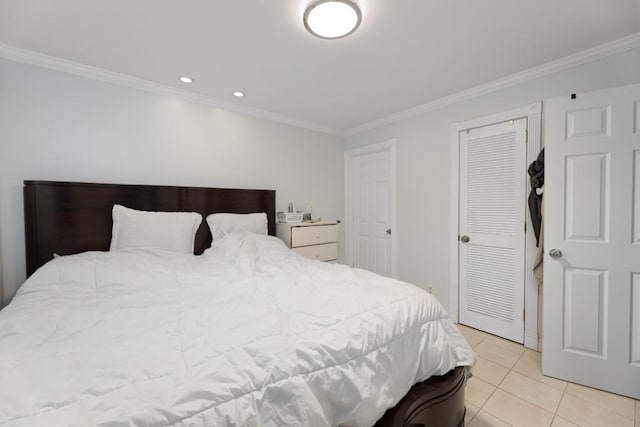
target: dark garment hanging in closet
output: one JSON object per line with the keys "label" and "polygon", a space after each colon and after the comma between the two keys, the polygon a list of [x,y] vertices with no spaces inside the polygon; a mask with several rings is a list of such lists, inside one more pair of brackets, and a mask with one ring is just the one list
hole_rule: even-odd
{"label": "dark garment hanging in closet", "polygon": [[536,239],[536,247],[540,239],[540,233],[542,217],[541,216],[542,210],[541,212],[542,197],[537,195],[535,189],[532,189],[528,198],[528,204],[534,232]]}
{"label": "dark garment hanging in closet", "polygon": [[536,191],[544,186],[544,147],[539,154],[536,160],[531,163],[528,169],[528,173],[530,177],[531,191],[528,200],[529,209],[537,245],[540,239],[540,230],[542,218],[542,194]]}

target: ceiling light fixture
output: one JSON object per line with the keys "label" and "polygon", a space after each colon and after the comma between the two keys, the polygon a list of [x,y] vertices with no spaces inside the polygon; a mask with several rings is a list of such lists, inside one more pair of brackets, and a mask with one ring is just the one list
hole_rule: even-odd
{"label": "ceiling light fixture", "polygon": [[178,78],[181,82],[189,84],[194,82],[195,81],[191,78],[186,76],[182,76]]}
{"label": "ceiling light fixture", "polygon": [[244,97],[244,92],[240,91],[234,91],[232,94],[236,97]]}
{"label": "ceiling light fixture", "polygon": [[319,0],[309,5],[304,13],[303,22],[307,30],[312,34],[318,37],[326,39],[338,39],[350,35],[359,27],[362,17],[360,9],[356,3],[350,0]]}

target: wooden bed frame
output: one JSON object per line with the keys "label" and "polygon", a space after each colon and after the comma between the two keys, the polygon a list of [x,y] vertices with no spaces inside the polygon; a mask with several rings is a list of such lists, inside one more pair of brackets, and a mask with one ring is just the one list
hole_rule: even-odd
{"label": "wooden bed frame", "polygon": [[[103,184],[39,181],[24,181],[24,202],[27,276],[31,275],[38,268],[53,258],[53,254],[66,255],[89,251],[109,251],[112,228],[112,207],[116,203],[133,209],[151,211],[178,211],[199,212],[204,218],[211,213],[248,213],[263,212],[267,214],[269,235],[275,235],[275,190],[259,190],[158,186]],[[204,220],[196,234],[194,253],[198,256],[211,245],[211,234]]]}
{"label": "wooden bed frame", "polygon": [[[119,204],[134,209],[152,211],[189,211],[201,213],[204,218],[211,213],[246,213],[263,212],[267,213],[269,234],[275,235],[275,190],[221,189],[217,188],[103,184],[39,181],[24,181],[24,203],[27,275],[31,275],[41,266],[53,258],[53,254],[66,255],[88,251],[105,251],[109,250],[112,228],[112,204]],[[376,423],[376,427],[416,426],[455,427],[463,425],[465,412],[464,389],[467,377],[465,368],[457,368],[442,376],[435,376],[413,386],[398,404],[392,408]],[[211,235],[204,220],[196,235],[194,253],[198,255],[211,245]]]}

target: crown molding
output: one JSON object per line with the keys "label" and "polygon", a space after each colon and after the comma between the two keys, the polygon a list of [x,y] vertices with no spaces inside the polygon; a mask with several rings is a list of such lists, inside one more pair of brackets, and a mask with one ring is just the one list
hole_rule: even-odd
{"label": "crown molding", "polygon": [[578,66],[629,50],[640,47],[640,32],[567,56],[554,61],[483,84],[415,107],[374,120],[351,128],[344,131],[344,137],[360,133],[388,124],[411,118],[496,91],[507,88],[542,77]]}
{"label": "crown molding", "polygon": [[170,86],[92,66],[19,48],[5,44],[0,44],[0,58],[28,64],[76,75],[91,79],[128,87],[152,93],[176,98],[266,120],[335,136],[348,136],[360,133],[389,124],[411,118],[458,103],[581,65],[629,50],[640,47],[640,32],[630,35],[524,71],[520,72],[405,110],[344,130],[257,108],[251,107],[180,89]]}
{"label": "crown molding", "polygon": [[0,44],[0,58],[67,73],[91,79],[128,87],[160,95],[173,97],[186,101],[201,104],[266,120],[335,136],[343,136],[343,130],[272,112],[239,104],[196,93],[113,71],[31,51],[5,44]]}

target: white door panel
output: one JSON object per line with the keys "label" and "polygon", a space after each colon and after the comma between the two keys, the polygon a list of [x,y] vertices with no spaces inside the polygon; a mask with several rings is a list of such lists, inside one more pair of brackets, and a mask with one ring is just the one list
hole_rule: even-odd
{"label": "white door panel", "polygon": [[[640,399],[640,255],[638,154],[640,150],[640,134],[638,130],[638,101],[640,97],[640,84],[580,95],[573,100],[568,97],[553,99],[545,104],[546,159],[545,170],[545,233],[543,343],[543,372],[548,375]],[[563,254],[558,258],[550,258],[549,249],[558,249]]]}
{"label": "white door panel", "polygon": [[603,304],[608,293],[607,271],[590,269],[569,269],[565,270],[564,309],[566,313],[564,328],[565,342],[566,349],[579,352],[603,356],[604,348],[604,341],[607,337],[604,312],[605,308]]}
{"label": "white door panel", "polygon": [[391,151],[386,149],[353,157],[354,221],[355,242],[354,247],[354,267],[362,268],[386,276],[392,276],[392,247],[391,232],[392,222],[391,218],[392,200]]}
{"label": "white door panel", "polygon": [[632,273],[632,331],[631,338],[632,339],[631,346],[631,362],[635,367],[640,367],[640,273]]}
{"label": "white door panel", "polygon": [[591,154],[566,155],[566,197],[565,201],[566,207],[565,217],[566,219],[565,240],[599,241],[604,242],[608,240],[609,212],[609,196],[610,192],[609,177],[610,173],[609,158],[609,153],[595,153]]}
{"label": "white door panel", "polygon": [[461,323],[522,343],[524,339],[524,288],[525,240],[524,236],[526,188],[526,118],[460,132],[460,210],[459,233],[469,241],[460,241],[459,251],[459,317]]}
{"label": "white door panel", "polygon": [[[633,199],[634,201],[632,225],[633,233],[633,244],[640,244],[640,149],[636,149],[634,152],[633,172],[634,176],[634,182],[633,186],[634,188]],[[637,113],[636,122],[640,122],[640,112]],[[640,103],[636,103],[636,111],[640,110]],[[640,130],[636,130],[636,134],[640,134]]]}

